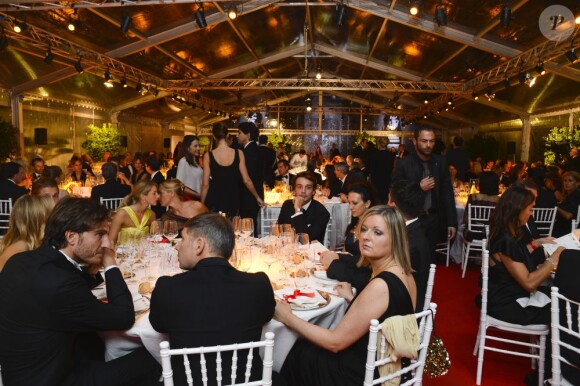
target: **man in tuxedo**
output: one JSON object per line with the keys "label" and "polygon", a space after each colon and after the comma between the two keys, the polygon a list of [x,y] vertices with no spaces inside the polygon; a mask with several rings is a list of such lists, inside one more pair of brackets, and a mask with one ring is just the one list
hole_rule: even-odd
{"label": "man in tuxedo", "polygon": [[118,170],[116,165],[112,162],[108,162],[103,164],[101,169],[103,177],[105,178],[105,183],[92,188],[91,195],[91,199],[100,203],[101,198],[107,199],[116,198],[123,198],[132,192],[130,186],[122,184],[117,181]]}
{"label": "man in tuxedo", "polygon": [[[165,177],[163,175],[160,171],[161,164],[157,157],[153,156],[147,158],[145,162],[146,171],[151,175],[151,180],[157,183],[158,186],[165,181]],[[156,215],[156,219],[160,219],[162,215],[166,212],[167,208],[158,203],[158,204],[150,206]]]}
{"label": "man in tuxedo", "polygon": [[263,181],[268,184],[269,188],[274,188],[274,170],[276,167],[276,151],[273,149],[267,146],[268,139],[268,135],[259,135],[259,151],[261,156],[262,162],[262,169]]}
{"label": "man in tuxedo", "polygon": [[51,198],[55,204],[59,202],[60,198],[59,192],[60,193],[58,185],[55,179],[47,177],[42,176],[34,181],[32,185],[31,194],[39,196],[46,196]]}
{"label": "man in tuxedo", "polygon": [[322,204],[317,201],[313,200],[317,185],[315,175],[308,171],[297,174],[294,183],[294,192],[295,198],[287,200],[283,203],[278,219],[278,224],[291,224],[297,233],[307,233],[311,242],[317,240],[323,244],[327,225],[330,218],[330,214],[326,208]]}
{"label": "man in tuxedo", "polygon": [[416,312],[422,311],[424,303],[430,267],[432,260],[431,254],[427,240],[419,218],[423,211],[422,205],[424,197],[424,193],[418,183],[411,183],[405,180],[399,180],[392,184],[389,195],[389,205],[397,207],[405,219],[409,246],[410,258],[417,290],[417,295]]}
{"label": "man in tuxedo", "polygon": [[45,161],[40,157],[34,157],[31,161],[30,165],[31,165],[32,169],[31,178],[33,182],[42,176],[44,171],[45,165]]}
{"label": "man in tuxedo", "polygon": [[295,175],[291,173],[289,173],[289,161],[283,159],[277,162],[278,175],[275,178],[276,181],[283,181],[285,185],[289,188],[291,187]]}
{"label": "man in tuxedo", "polygon": [[25,178],[25,170],[21,165],[15,162],[7,162],[2,167],[2,177],[0,180],[0,199],[5,200],[11,198],[13,206],[17,199],[23,195],[27,194],[27,189],[19,185]]}
{"label": "man in tuxedo", "polygon": [[349,170],[349,165],[345,162],[339,162],[334,165],[335,167],[335,175],[340,182],[341,180],[341,188],[338,194],[331,192],[331,194],[338,195],[343,203],[347,203],[347,196],[350,185],[356,182],[361,182],[365,181],[364,174],[358,170],[353,172]]}
{"label": "man in tuxedo", "polygon": [[[264,199],[263,178],[263,160],[256,141],[258,138],[258,130],[254,123],[250,122],[243,122],[238,127],[238,133],[237,137],[238,143],[241,147],[244,155],[247,171],[256,191],[260,198]],[[260,208],[255,198],[246,187],[243,183],[240,189],[240,216],[243,218],[252,218],[254,223],[255,231],[257,231],[257,216]]]}
{"label": "man in tuxedo", "polygon": [[[69,198],[58,203],[47,220],[43,244],[40,248],[13,256],[7,263],[2,272],[3,278],[0,282],[0,362],[2,369],[2,377],[6,385],[32,386],[125,385],[144,385],[159,378],[160,368],[154,358],[143,348],[125,356],[105,363],[101,360],[89,360],[82,356],[77,337],[82,333],[111,330],[125,330],[133,325],[135,318],[132,297],[116,264],[112,243],[108,237],[109,225],[109,211],[103,206],[85,198]],[[96,284],[95,278],[88,272],[97,272],[100,267],[104,267],[108,303],[100,302],[91,292],[90,287]],[[88,266],[88,270],[84,271],[82,265]]]}
{"label": "man in tuxedo", "polygon": [[[154,329],[160,332],[169,334],[170,348],[194,347],[233,344],[261,340],[262,327],[273,317],[275,306],[273,290],[268,277],[264,272],[247,273],[236,270],[228,261],[233,252],[235,236],[230,221],[214,212],[195,216],[186,222],[182,231],[183,241],[177,245],[180,268],[186,272],[170,277],[159,277],[152,295],[149,319]],[[185,374],[182,357],[173,357],[172,362],[176,385],[185,385]],[[256,351],[253,360],[250,380],[260,379],[262,371],[262,362]],[[241,350],[238,354],[238,366],[236,382],[244,378],[247,350]],[[194,384],[201,384],[199,356],[190,356]],[[215,355],[205,354],[208,365],[208,379],[215,379]],[[232,358],[230,354],[221,356],[225,379],[229,379]]]}

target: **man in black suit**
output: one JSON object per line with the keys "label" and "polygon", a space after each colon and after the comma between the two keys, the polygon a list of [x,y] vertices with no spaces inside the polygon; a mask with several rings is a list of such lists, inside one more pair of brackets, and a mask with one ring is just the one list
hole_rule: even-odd
{"label": "man in black suit", "polygon": [[406,180],[412,183],[419,183],[421,188],[425,193],[423,204],[424,213],[419,218],[429,242],[433,260],[436,261],[437,257],[435,250],[436,244],[445,240],[454,238],[457,231],[457,217],[455,204],[454,193],[447,164],[442,156],[433,153],[436,139],[433,129],[428,127],[420,127],[415,130],[414,137],[415,152],[397,162],[393,178],[393,183],[400,180]]}
{"label": "man in black suit", "polygon": [[[351,185],[356,182],[361,182],[365,181],[364,175],[360,170],[350,171],[347,162],[339,162],[334,165],[335,167],[335,175],[341,183],[341,188],[338,195],[343,203],[347,203],[347,197],[348,191]],[[335,194],[332,191],[331,194]]]}
{"label": "man in black suit", "polygon": [[31,179],[33,182],[35,181],[42,176],[44,171],[45,165],[45,161],[40,157],[35,157],[31,160],[30,165],[32,168]]}
{"label": "man in black suit", "polygon": [[330,214],[326,208],[322,204],[317,201],[313,200],[317,185],[316,178],[311,172],[306,171],[297,174],[294,183],[294,192],[295,198],[287,200],[283,203],[278,219],[278,224],[291,224],[297,233],[307,233],[311,242],[317,240],[323,244],[327,225],[330,218]]}
{"label": "man in black suit", "polygon": [[[40,248],[13,256],[4,267],[0,287],[0,361],[2,368],[2,377],[6,385],[32,386],[123,385],[143,385],[156,379],[160,373],[159,365],[144,348],[110,362],[85,359],[81,354],[77,339],[81,333],[109,330],[123,330],[131,327],[135,319],[132,297],[117,265],[109,236],[109,211],[103,206],[85,198],[69,198],[58,203],[47,220],[43,244]],[[95,278],[87,272],[97,272],[101,265],[104,269],[108,303],[101,302],[90,292],[90,284],[96,284]],[[84,271],[80,264],[88,266],[88,270]]]}
{"label": "man in black suit", "polygon": [[399,180],[392,184],[389,196],[389,205],[397,207],[405,219],[409,246],[410,258],[417,290],[417,295],[416,312],[422,311],[424,303],[430,267],[432,260],[429,244],[427,240],[419,218],[423,211],[422,205],[424,197],[424,193],[418,183],[411,183],[405,180]]}
{"label": "man in black suit", "polygon": [[[187,271],[172,277],[159,277],[151,299],[150,322],[155,330],[168,334],[171,348],[223,345],[261,340],[262,327],[273,317],[275,305],[274,295],[269,279],[265,273],[245,273],[237,270],[229,264],[228,259],[232,254],[235,239],[233,229],[229,220],[215,213],[207,213],[194,217],[186,222],[182,231],[183,241],[177,246],[180,268]],[[174,357],[172,362],[176,385],[185,385],[185,375],[182,357]],[[238,369],[236,381],[244,379],[247,351],[243,350],[238,353]],[[201,378],[199,357],[190,356],[194,384],[201,384]],[[255,352],[250,380],[260,379],[262,366],[259,356]],[[231,355],[222,355],[222,364],[225,379],[230,380]],[[208,366],[208,378],[215,381],[215,355],[206,355]]]}
{"label": "man in black suit", "polygon": [[117,181],[118,170],[116,165],[112,162],[108,162],[103,164],[101,169],[103,177],[106,179],[104,184],[93,187],[91,193],[91,199],[100,203],[100,199],[123,198],[132,192],[130,186],[122,184]]}
{"label": "man in black suit", "polygon": [[18,185],[25,179],[25,170],[21,165],[15,162],[7,162],[2,167],[2,177],[0,180],[0,199],[5,200],[11,198],[13,206],[18,198],[28,193],[27,192],[26,188]]}
{"label": "man in black suit", "polygon": [[369,174],[371,183],[377,192],[380,204],[383,204],[387,202],[391,181],[392,172],[395,159],[394,154],[389,151],[387,147],[389,142],[387,137],[379,137],[377,145],[377,151],[373,152],[370,157]]}
{"label": "man in black suit", "polygon": [[268,184],[269,188],[274,188],[274,170],[276,167],[276,151],[273,149],[267,146],[268,136],[266,135],[259,135],[259,151],[261,156],[262,162],[262,167],[263,181]]}
{"label": "man in black suit", "polygon": [[[247,171],[256,191],[260,198],[264,199],[263,178],[263,160],[256,141],[258,138],[258,128],[251,122],[243,122],[238,127],[238,133],[237,137],[238,143],[241,147],[244,155]],[[257,231],[257,216],[260,208],[255,198],[246,187],[243,183],[240,189],[240,216],[243,218],[253,218],[255,231]]]}
{"label": "man in black suit", "polygon": [[[163,175],[160,171],[161,164],[157,157],[152,156],[147,158],[145,164],[146,170],[151,176],[151,180],[157,183],[158,186],[165,181],[165,177]],[[156,204],[151,206],[151,208],[156,215],[156,219],[160,219],[162,215],[166,212],[167,208],[160,204]]]}
{"label": "man in black suit", "polygon": [[276,181],[282,181],[289,189],[292,185],[293,180],[295,176],[295,175],[291,173],[289,173],[289,161],[282,159],[283,160],[279,160],[277,164],[278,174],[275,178]]}

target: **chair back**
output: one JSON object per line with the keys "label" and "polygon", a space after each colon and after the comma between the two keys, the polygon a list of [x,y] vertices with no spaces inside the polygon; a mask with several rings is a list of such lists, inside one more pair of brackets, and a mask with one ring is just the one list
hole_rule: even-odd
{"label": "chair back", "polygon": [[[369,332],[369,343],[367,349],[367,359],[365,369],[365,373],[364,386],[370,386],[383,383],[407,373],[414,372],[412,379],[400,385],[421,384],[424,367],[437,307],[436,303],[431,303],[427,310],[414,314],[418,322],[420,337],[420,343],[416,361],[412,360],[410,364],[393,373],[373,379],[375,368],[393,362],[392,358],[385,356],[387,342],[380,330],[379,322],[375,319],[371,320]],[[380,338],[380,349],[377,353],[377,343]]]}
{"label": "chair back", "polygon": [[280,208],[269,207],[268,206],[261,208],[259,214],[260,218],[259,222],[260,226],[260,237],[267,237],[270,233],[270,228],[277,222],[280,211]]}
{"label": "chair back", "polygon": [[468,204],[468,230],[472,232],[479,232],[483,234],[486,225],[489,225],[489,220],[491,216],[492,212],[495,208],[491,206],[484,206]]}
{"label": "chair back", "polygon": [[333,233],[332,220],[332,214],[329,219],[328,223],[326,227],[323,243],[324,246],[328,248],[331,248],[330,243],[331,237],[332,231]]}
{"label": "chair back", "polygon": [[552,375],[551,384],[557,386],[570,383],[563,383],[562,370],[562,364],[573,367],[577,367],[580,363],[580,334],[579,329],[580,321],[579,302],[574,301],[559,293],[559,287],[551,287],[551,323],[552,345]]}
{"label": "chair back", "polygon": [[105,206],[110,210],[113,211],[117,211],[117,210],[123,199],[124,198],[112,198],[106,199],[101,197],[100,199],[100,203]]}
{"label": "chair back", "polygon": [[9,198],[5,200],[0,200],[0,234],[5,234],[8,229],[9,225],[9,219],[12,208],[12,200],[13,199]]}
{"label": "chair back", "polygon": [[578,207],[576,218],[576,224],[579,224],[580,222],[580,204]]}
{"label": "chair back", "polygon": [[480,321],[480,325],[485,323],[487,316],[487,306],[488,290],[489,268],[489,252],[487,248],[487,238],[482,241],[482,265],[481,269],[482,277],[481,300]]}
{"label": "chair back", "polygon": [[432,297],[432,293],[434,285],[435,274],[436,270],[436,265],[431,263],[430,267],[428,279],[427,286],[423,308],[423,312],[429,309]]}
{"label": "chair back", "polygon": [[557,207],[552,208],[533,208],[533,216],[539,233],[541,237],[551,236],[556,216],[557,211]]}
{"label": "chair back", "polygon": [[[216,381],[212,380],[209,384],[216,384],[222,386],[222,380],[224,384],[233,386],[238,385],[256,386],[261,385],[268,386],[272,385],[273,351],[275,334],[272,332],[267,332],[263,341],[207,347],[174,349],[170,349],[169,342],[165,341],[160,343],[160,353],[162,365],[162,375],[165,386],[174,386],[171,356],[179,355],[183,356],[183,362],[188,386],[193,386],[193,379],[191,367],[189,359],[189,355],[199,356],[200,367],[201,371],[201,378],[204,386],[208,385],[208,374],[206,356],[208,354],[216,354]],[[264,347],[262,378],[261,380],[250,382],[252,363],[254,356],[259,354],[259,349]],[[238,370],[238,352],[248,350],[246,363],[241,365],[245,366],[244,380],[236,380]],[[226,374],[226,381],[224,378],[222,367],[222,353],[232,353],[232,366]]]}

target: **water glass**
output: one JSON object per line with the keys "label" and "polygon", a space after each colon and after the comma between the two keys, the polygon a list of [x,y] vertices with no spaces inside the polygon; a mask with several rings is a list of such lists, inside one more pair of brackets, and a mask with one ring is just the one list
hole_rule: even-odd
{"label": "water glass", "polygon": [[155,220],[151,222],[149,232],[150,230],[150,241],[155,242],[159,242],[162,240],[163,230],[163,225],[161,220]]}
{"label": "water glass", "polygon": [[178,226],[176,221],[174,220],[166,220],[163,224],[163,235],[173,243],[173,241],[178,235]]}

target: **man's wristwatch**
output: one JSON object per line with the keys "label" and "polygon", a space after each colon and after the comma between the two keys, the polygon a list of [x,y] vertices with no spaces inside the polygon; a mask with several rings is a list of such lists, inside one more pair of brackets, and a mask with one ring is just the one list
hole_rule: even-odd
{"label": "man's wristwatch", "polygon": [[548,257],[545,260],[545,262],[547,262],[551,264],[553,266],[552,271],[555,271],[557,267],[557,265],[553,259],[554,258]]}

